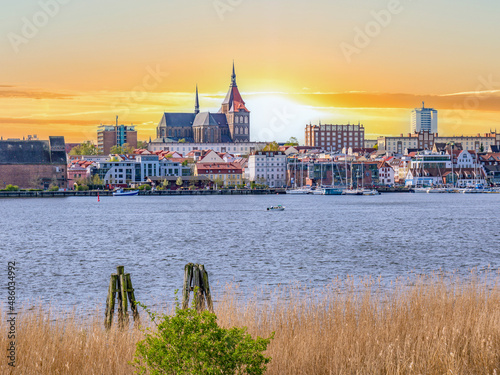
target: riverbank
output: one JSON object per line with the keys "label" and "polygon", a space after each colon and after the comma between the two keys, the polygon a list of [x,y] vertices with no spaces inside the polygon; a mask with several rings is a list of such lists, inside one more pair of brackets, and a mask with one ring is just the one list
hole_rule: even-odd
{"label": "riverbank", "polygon": [[[156,190],[158,191],[145,190],[139,191],[139,195],[144,196],[177,196],[222,195],[255,195],[278,194],[285,194],[285,189],[221,189],[219,190]],[[104,190],[93,190],[91,191],[0,191],[0,197],[13,198],[60,197],[73,197],[104,196],[112,196],[114,191]]]}
{"label": "riverbank", "polygon": [[[279,194],[286,194],[285,189],[279,188],[274,189],[230,189],[208,190],[156,190],[158,191],[145,190],[139,191],[139,196],[198,196],[202,195],[206,196],[215,195],[256,195]],[[0,198],[29,198],[70,197],[77,196],[75,197],[102,196],[112,196],[113,192],[108,190],[76,191],[32,191],[28,190],[24,191],[0,191]],[[381,187],[376,189],[381,193],[409,193],[414,191],[408,188]]]}
{"label": "riverbank", "polygon": [[[379,288],[379,283],[371,279],[357,280],[337,280],[317,293],[299,287],[276,290],[264,300],[260,294],[242,297],[236,287],[229,287],[217,294],[216,314],[222,326],[246,326],[253,336],[267,336],[274,331],[275,335],[266,354],[273,357],[266,373],[270,375],[315,374],[452,374],[491,374],[500,373],[500,278],[497,273],[493,278],[472,276],[465,280],[453,277],[427,276],[401,280],[393,284],[390,291]],[[83,318],[73,315],[65,317],[54,308],[44,306],[43,309],[35,308],[20,313],[17,340],[17,365],[15,369],[10,368],[5,360],[0,362],[0,372],[6,374],[133,374],[134,368],[130,363],[134,355],[136,342],[144,336],[137,328],[121,331],[113,327],[110,331],[103,330],[103,312],[95,312],[94,318]],[[7,348],[7,335],[0,335],[0,345]],[[142,323],[151,327],[145,313],[141,310]],[[1,330],[7,333],[5,318],[0,324]]]}

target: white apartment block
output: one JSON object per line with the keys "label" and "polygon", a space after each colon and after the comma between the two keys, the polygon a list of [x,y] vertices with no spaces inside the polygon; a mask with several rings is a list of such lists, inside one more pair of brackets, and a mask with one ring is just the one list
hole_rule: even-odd
{"label": "white apartment block", "polygon": [[112,161],[96,162],[96,169],[93,171],[107,184],[120,184],[141,183],[146,181],[148,177],[181,176],[187,176],[191,175],[191,170],[189,166],[183,166],[181,163],[172,161],[167,158],[160,160],[158,155],[139,155],[132,159],[117,161]]}
{"label": "white apartment block", "polygon": [[251,154],[249,157],[246,175],[247,175],[249,180],[258,183],[267,185],[276,188],[286,186],[286,156],[284,152],[278,151],[258,151]]}
{"label": "white apartment block", "polygon": [[432,133],[438,133],[437,110],[430,108],[426,108],[422,101],[422,108],[416,108],[412,110],[411,117],[411,131],[414,133],[418,133],[422,131],[426,131]]}

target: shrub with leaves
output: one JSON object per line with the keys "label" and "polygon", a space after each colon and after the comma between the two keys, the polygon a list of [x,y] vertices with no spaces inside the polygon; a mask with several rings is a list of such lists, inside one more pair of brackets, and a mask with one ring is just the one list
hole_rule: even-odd
{"label": "shrub with leaves", "polygon": [[180,309],[178,305],[174,316],[158,315],[148,310],[145,306],[141,305],[146,310],[153,321],[157,326],[157,330],[146,329],[145,334],[145,339],[137,343],[136,355],[134,363],[140,374],[160,374],[193,375],[197,374],[210,375],[214,374],[223,375],[236,374],[259,375],[264,373],[271,359],[263,354],[274,334],[267,339],[259,337],[253,339],[246,331],[246,327],[223,328],[218,325],[216,315],[208,311],[199,312],[194,308]]}

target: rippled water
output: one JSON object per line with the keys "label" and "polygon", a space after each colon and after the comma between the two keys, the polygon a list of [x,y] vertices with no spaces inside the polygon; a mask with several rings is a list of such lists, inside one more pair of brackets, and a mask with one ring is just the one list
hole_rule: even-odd
{"label": "rippled water", "polygon": [[[126,271],[131,273],[137,298],[145,303],[161,300],[172,300],[174,290],[182,286],[184,265],[189,262],[203,263],[209,273],[212,285],[238,282],[243,293],[268,285],[288,284],[296,281],[320,287],[338,276],[381,276],[387,280],[413,272],[426,273],[438,270],[466,273],[472,268],[498,270],[500,263],[500,194],[465,195],[461,194],[385,194],[378,196],[276,196],[103,197],[99,204],[94,197],[82,197],[31,199],[0,199],[0,242],[3,248],[5,282],[7,261],[17,261],[18,300],[23,301],[37,298],[67,307],[80,306],[86,301],[105,301],[109,277],[117,265],[124,265]],[[265,207],[282,203],[287,209],[283,212],[268,212]]]}

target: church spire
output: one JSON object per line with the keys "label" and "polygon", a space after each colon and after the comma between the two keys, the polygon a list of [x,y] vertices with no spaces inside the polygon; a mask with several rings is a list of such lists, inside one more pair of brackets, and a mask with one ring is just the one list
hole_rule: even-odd
{"label": "church spire", "polygon": [[233,59],[233,64],[231,80],[231,87],[237,87],[236,80],[235,68],[234,64],[234,60]]}
{"label": "church spire", "polygon": [[199,102],[198,91],[198,87],[196,84],[196,91],[195,108],[195,114],[198,114],[200,112],[199,109]]}

